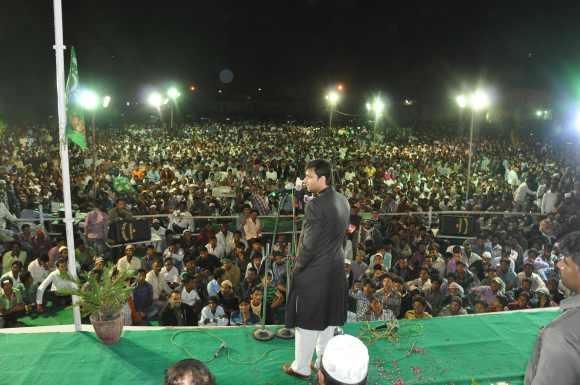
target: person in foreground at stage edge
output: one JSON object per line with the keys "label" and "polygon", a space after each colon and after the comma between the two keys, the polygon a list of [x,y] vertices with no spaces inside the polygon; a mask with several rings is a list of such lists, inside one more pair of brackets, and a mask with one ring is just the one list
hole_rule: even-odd
{"label": "person in foreground at stage edge", "polygon": [[215,385],[214,377],[204,363],[195,359],[185,359],[176,363],[169,368],[165,370],[165,378],[164,385]]}
{"label": "person in foreground at stage edge", "polygon": [[525,385],[573,385],[580,383],[580,368],[578,364],[580,357],[580,231],[575,231],[565,236],[560,243],[560,251],[564,257],[557,264],[563,284],[575,294],[560,302],[560,307],[563,313],[549,324],[541,331],[527,368],[524,381]]}
{"label": "person in foreground at stage edge", "polygon": [[317,195],[307,205],[305,209],[304,226],[286,310],[286,327],[295,329],[295,358],[292,364],[283,364],[283,371],[289,375],[306,379],[310,377],[312,356],[316,348],[317,358],[315,367],[320,367],[321,356],[328,342],[334,334],[335,328],[344,324],[346,320],[348,303],[347,294],[347,284],[344,272],[344,249],[346,232],[350,218],[350,207],[346,198],[337,192],[330,186],[331,170],[329,163],[323,160],[312,160],[306,167],[305,183],[309,191]]}
{"label": "person in foreground at stage edge", "polygon": [[339,335],[332,338],[328,343],[322,357],[320,369],[317,374],[317,377],[319,385],[367,385],[369,357],[368,350],[364,343],[357,338],[350,335]]}

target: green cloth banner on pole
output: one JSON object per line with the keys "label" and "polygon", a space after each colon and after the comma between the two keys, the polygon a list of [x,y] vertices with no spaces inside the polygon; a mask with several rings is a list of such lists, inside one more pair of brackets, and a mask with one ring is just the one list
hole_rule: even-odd
{"label": "green cloth banner on pole", "polygon": [[83,149],[87,149],[86,138],[86,130],[83,109],[74,102],[74,99],[79,88],[79,78],[78,67],[75,48],[72,46],[69,72],[66,84],[66,102],[67,120],[66,133],[68,138],[74,143]]}

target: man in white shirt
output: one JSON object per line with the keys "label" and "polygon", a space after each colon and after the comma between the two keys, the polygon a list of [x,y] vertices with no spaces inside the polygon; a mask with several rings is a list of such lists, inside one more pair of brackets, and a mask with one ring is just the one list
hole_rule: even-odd
{"label": "man in white shirt", "polygon": [[223,326],[228,325],[228,320],[225,313],[224,309],[218,305],[217,297],[213,296],[208,299],[208,305],[202,309],[199,324],[200,326],[204,325]]}
{"label": "man in white shirt", "polygon": [[269,166],[266,172],[266,179],[269,180],[274,181],[274,182],[278,180],[278,176],[276,170],[272,169],[270,169]]}
{"label": "man in white shirt", "polygon": [[532,197],[536,196],[536,192],[531,190],[528,186],[528,181],[523,181],[519,186],[514,193],[514,201],[518,210],[525,210],[527,207],[528,197]]}
{"label": "man in white shirt", "polygon": [[57,293],[58,290],[70,289],[71,290],[77,289],[77,285],[71,278],[67,270],[67,259],[61,258],[56,262],[57,269],[49,274],[46,278],[40,285],[37,290],[37,296],[36,300],[37,306],[37,311],[40,313],[44,311],[43,305],[44,301],[44,293],[47,288],[51,286],[51,291],[48,297],[55,302],[62,304],[70,303],[70,296],[62,296]]}
{"label": "man in white shirt", "polygon": [[207,249],[209,254],[215,255],[217,257],[221,260],[225,257],[225,249],[221,247],[222,246],[218,244],[217,237],[212,235],[209,239],[209,243],[205,246]]}
{"label": "man in white shirt", "polygon": [[549,214],[555,212],[560,201],[560,194],[558,190],[558,182],[552,182],[548,191],[546,191],[542,197],[540,208],[542,214]]}
{"label": "man in white shirt", "polygon": [[508,172],[506,174],[506,179],[507,183],[515,189],[520,183],[519,180],[516,168],[515,166],[512,166]]}
{"label": "man in white shirt", "polygon": [[152,266],[152,270],[147,273],[145,279],[148,283],[152,285],[153,289],[153,303],[159,311],[165,304],[167,298],[170,293],[170,289],[164,280],[160,273],[162,266],[159,260],[154,261]]}
{"label": "man in white shirt", "polygon": [[200,316],[201,305],[201,299],[196,289],[197,283],[195,279],[187,273],[183,273],[181,296],[183,305],[186,306],[186,310],[190,316],[189,318],[194,321],[194,326],[197,326],[197,323],[196,323]]}
{"label": "man in white shirt", "polygon": [[12,263],[10,271],[4,273],[1,278],[10,277],[13,281],[14,286],[15,286],[22,283],[21,280],[21,275],[23,267],[23,263],[18,260],[14,260]]}
{"label": "man in white shirt", "polygon": [[8,220],[13,222],[19,219],[9,211],[4,202],[0,202],[0,241],[7,241],[13,239],[13,235],[14,235],[12,231],[7,229],[6,221]]}
{"label": "man in white shirt", "polygon": [[541,288],[547,288],[544,282],[539,275],[533,272],[534,267],[531,262],[526,261],[524,264],[523,271],[517,274],[518,282],[518,286],[522,288],[522,283],[525,278],[529,278],[532,282],[531,290],[534,292]]}
{"label": "man in white shirt", "polygon": [[47,277],[49,273],[48,266],[48,255],[44,254],[34,260],[29,264],[27,269],[31,274],[34,284],[39,284]]}
{"label": "man in white shirt", "polygon": [[170,217],[170,222],[168,227],[176,233],[182,233],[184,229],[194,230],[194,222],[190,212],[187,210],[187,206],[186,202],[181,202],[179,205],[179,209],[174,211]]}
{"label": "man in white shirt", "polygon": [[224,250],[226,255],[231,255],[235,247],[234,234],[228,230],[228,223],[220,223],[220,231],[216,233],[216,237],[218,245]]}
{"label": "man in white shirt", "polygon": [[137,270],[141,269],[141,262],[138,257],[134,257],[135,245],[127,245],[125,248],[125,256],[119,259],[117,263],[117,270],[121,273],[131,270],[136,272]]}
{"label": "man in white shirt", "polygon": [[[185,251],[180,246],[177,240],[172,240],[166,250],[163,253],[163,259],[172,258],[174,263],[178,269],[182,267],[183,259],[185,255]],[[184,230],[183,234],[184,234],[190,230]]]}
{"label": "man in white shirt", "polygon": [[153,243],[157,252],[162,253],[166,243],[166,229],[161,226],[159,219],[153,219],[152,223],[151,232],[151,240]]}
{"label": "man in white shirt", "polygon": [[472,251],[472,247],[471,243],[467,240],[463,242],[463,252],[462,257],[461,259],[465,262],[466,266],[470,267],[474,262],[481,260],[481,257],[476,253]]}
{"label": "man in white shirt", "polygon": [[[193,308],[195,305],[201,301],[201,299],[195,287],[195,281],[193,277],[188,277],[183,279],[183,285],[181,293],[182,303],[183,303]],[[184,274],[187,275],[189,274]]]}
{"label": "man in white shirt", "polygon": [[168,257],[164,259],[164,266],[160,272],[160,276],[167,287],[164,289],[169,293],[180,285],[181,281],[178,269],[174,266],[172,257]]}
{"label": "man in white shirt", "polygon": [[258,217],[258,211],[254,209],[251,213],[249,218],[247,218],[244,225],[244,229],[245,239],[250,243],[261,238],[262,234],[262,227],[260,219]]}

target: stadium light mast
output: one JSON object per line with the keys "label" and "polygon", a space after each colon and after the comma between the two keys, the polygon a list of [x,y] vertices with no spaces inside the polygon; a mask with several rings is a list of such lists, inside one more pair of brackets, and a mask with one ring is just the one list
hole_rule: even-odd
{"label": "stadium light mast", "polygon": [[181,95],[179,91],[176,87],[172,87],[168,89],[167,94],[167,95],[172,102],[171,104],[170,111],[170,125],[171,131],[173,128],[173,124],[174,106],[176,106],[177,100]]}
{"label": "stadium light mast", "polygon": [[329,132],[332,132],[332,125],[333,113],[337,104],[338,104],[340,100],[340,96],[339,92],[332,90],[334,91],[329,91],[325,96],[325,98],[329,107]]}
{"label": "stadium light mast", "polygon": [[370,102],[366,102],[366,108],[369,113],[373,114],[374,118],[374,122],[373,139],[376,140],[378,136],[378,129],[380,120],[382,117],[385,109],[385,105],[384,101],[379,97],[381,96],[377,96]]}
{"label": "stadium light mast", "polygon": [[468,164],[466,183],[465,202],[467,202],[469,198],[471,175],[471,170],[473,143],[473,134],[475,123],[476,114],[488,108],[491,104],[491,100],[488,93],[480,89],[478,89],[467,96],[462,94],[457,96],[455,100],[460,109],[469,108],[471,111],[470,132],[469,143]]}
{"label": "stadium light mast", "polygon": [[157,110],[158,113],[161,120],[161,107],[163,103],[163,98],[162,96],[159,92],[155,91],[151,93],[150,93],[147,98],[147,104]]}
{"label": "stadium light mast", "polygon": [[96,200],[96,187],[97,189],[96,170],[97,167],[96,162],[97,147],[96,124],[96,112],[99,107],[106,108],[110,105],[111,97],[107,95],[101,99],[97,93],[87,89],[80,92],[77,102],[84,110],[91,112],[92,147],[93,179],[93,195]]}

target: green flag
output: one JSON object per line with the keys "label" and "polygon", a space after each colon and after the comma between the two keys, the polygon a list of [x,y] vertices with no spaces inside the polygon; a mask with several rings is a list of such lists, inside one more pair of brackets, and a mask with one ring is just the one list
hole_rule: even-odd
{"label": "green flag", "polygon": [[66,85],[67,126],[66,129],[67,137],[74,143],[83,149],[87,149],[86,140],[86,132],[84,116],[84,111],[75,101],[76,94],[79,88],[79,77],[76,52],[72,46],[69,72]]}

